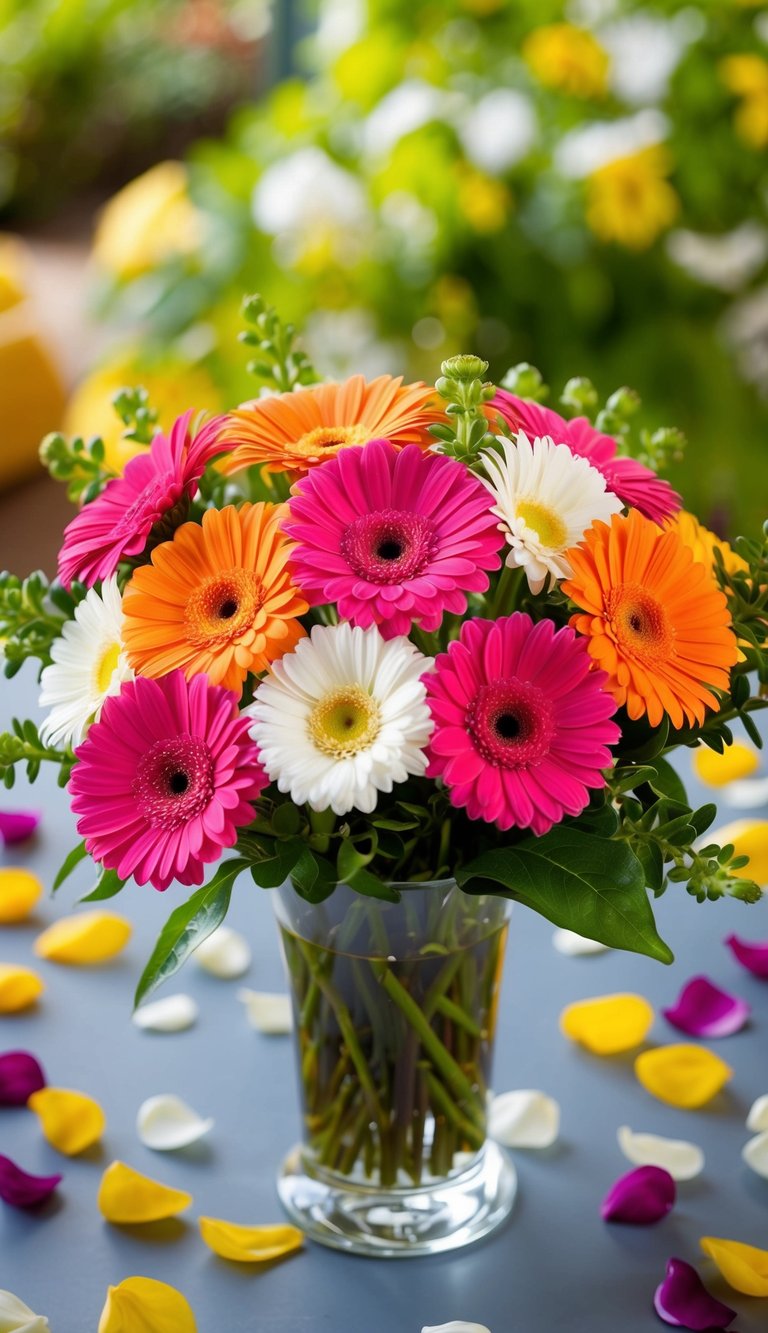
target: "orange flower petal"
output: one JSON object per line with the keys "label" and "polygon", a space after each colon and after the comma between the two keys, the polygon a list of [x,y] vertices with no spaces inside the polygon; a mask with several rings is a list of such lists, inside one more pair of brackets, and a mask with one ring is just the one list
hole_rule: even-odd
{"label": "orange flower petal", "polygon": [[640,1044],[645,1038],[654,1020],[654,1010],[643,997],[629,993],[596,997],[574,1003],[564,1009],[560,1018],[560,1026],[563,1033],[595,1054],[612,1055],[628,1050]]}
{"label": "orange flower petal", "polygon": [[665,1103],[685,1109],[697,1109],[712,1100],[731,1078],[734,1072],[722,1059],[705,1048],[691,1044],[683,1043],[660,1047],[641,1053],[635,1061],[635,1075],[649,1093]]}

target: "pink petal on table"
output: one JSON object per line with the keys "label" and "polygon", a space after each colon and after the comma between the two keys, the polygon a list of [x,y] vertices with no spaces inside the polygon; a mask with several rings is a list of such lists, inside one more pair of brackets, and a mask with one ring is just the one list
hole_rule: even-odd
{"label": "pink petal on table", "polygon": [[673,1026],[694,1037],[715,1038],[734,1034],[742,1028],[750,1016],[751,1006],[745,1001],[722,990],[704,976],[696,976],[685,984],[675,1005],[661,1011]]}
{"label": "pink petal on table", "polygon": [[7,1157],[0,1155],[0,1199],[14,1207],[27,1208],[43,1202],[56,1188],[62,1179],[60,1174],[44,1177],[34,1176],[24,1171]]}
{"label": "pink petal on table", "polygon": [[697,1331],[724,1329],[736,1318],[736,1312],[713,1297],[704,1286],[695,1268],[683,1260],[673,1257],[668,1261],[665,1279],[656,1290],[654,1297],[654,1308],[661,1319],[671,1325]]}
{"label": "pink petal on table", "polygon": [[756,976],[768,979],[768,941],[760,942],[752,942],[743,940],[734,934],[731,934],[724,941],[740,964]]}
{"label": "pink petal on table", "polygon": [[601,1204],[601,1215],[604,1220],[640,1225],[655,1223],[667,1215],[675,1203],[676,1189],[674,1180],[669,1172],[657,1166],[647,1165],[635,1168],[616,1181]]}
{"label": "pink petal on table", "polygon": [[41,819],[40,811],[0,811],[0,837],[6,845],[13,845],[27,840],[36,830]]}
{"label": "pink petal on table", "polygon": [[0,1105],[11,1106],[25,1106],[30,1095],[46,1086],[46,1080],[42,1067],[33,1055],[24,1051],[10,1051],[0,1055]]}

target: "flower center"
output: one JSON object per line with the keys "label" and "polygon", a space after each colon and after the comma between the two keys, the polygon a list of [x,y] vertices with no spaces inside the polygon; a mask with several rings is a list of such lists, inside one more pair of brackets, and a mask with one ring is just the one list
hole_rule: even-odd
{"label": "flower center", "polygon": [[154,477],[124,513],[114,528],[114,541],[135,536],[137,529],[148,523],[153,524],[179,501],[183,489],[174,472],[170,471]]}
{"label": "flower center", "polygon": [[353,445],[363,445],[368,441],[370,432],[365,426],[358,424],[351,426],[338,425],[327,427],[317,427],[301,436],[297,440],[287,444],[285,452],[302,457],[321,460],[335,455],[340,449]]}
{"label": "flower center", "polygon": [[222,645],[235,639],[245,630],[251,627],[263,603],[263,589],[254,571],[235,568],[210,577],[202,582],[189,597],[185,609],[185,628],[188,641],[196,647],[204,647]]}
{"label": "flower center", "polygon": [[139,761],[132,789],[141,813],[153,827],[174,830],[200,814],[208,805],[214,790],[214,763],[209,747],[202,739],[186,733],[173,738],[158,740],[144,753]]}
{"label": "flower center", "polygon": [[121,650],[120,642],[108,644],[104,650],[95,667],[95,673],[96,691],[100,694],[105,694],[109,688],[113,674],[117,666]]}
{"label": "flower center", "polygon": [[534,684],[512,677],[481,686],[469,706],[466,717],[468,732],[476,748],[485,760],[496,767],[512,769],[537,763],[548,753],[555,730],[550,702],[545,694]]}
{"label": "flower center", "polygon": [[608,621],[614,638],[624,652],[642,660],[654,661],[669,658],[674,646],[674,631],[670,623],[664,606],[639,585],[623,584],[610,590],[607,600]]}
{"label": "flower center", "polygon": [[356,518],[344,531],[340,544],[341,554],[354,572],[371,583],[382,584],[401,583],[420,574],[434,556],[438,544],[434,524],[428,517],[408,511],[383,510]]}
{"label": "flower center", "polygon": [[380,728],[380,714],[377,702],[359,685],[353,684],[328,692],[313,708],[308,720],[309,734],[315,746],[324,753],[339,758],[355,754],[371,745],[378,735]]}
{"label": "flower center", "polygon": [[567,539],[567,528],[558,514],[548,507],[533,499],[524,499],[517,502],[516,509],[517,516],[533,531],[543,546],[557,549],[565,546]]}

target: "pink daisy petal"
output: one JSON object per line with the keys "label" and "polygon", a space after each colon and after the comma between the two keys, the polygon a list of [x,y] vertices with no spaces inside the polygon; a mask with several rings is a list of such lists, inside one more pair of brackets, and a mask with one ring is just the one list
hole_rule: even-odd
{"label": "pink daisy petal", "polygon": [[639,1225],[653,1224],[667,1215],[675,1204],[676,1188],[674,1180],[669,1172],[656,1166],[644,1165],[630,1171],[616,1181],[601,1204],[601,1216],[604,1220]]}
{"label": "pink daisy petal", "polygon": [[0,1156],[0,1197],[5,1203],[18,1208],[30,1208],[45,1201],[56,1188],[62,1179],[60,1174],[42,1177],[32,1175],[24,1171],[6,1156]]}
{"label": "pink daisy petal", "polygon": [[726,938],[725,942],[739,963],[757,977],[768,979],[768,942],[752,942],[743,940],[734,934]]}
{"label": "pink daisy petal", "polygon": [[13,845],[25,841],[34,834],[41,820],[41,813],[36,811],[0,811],[0,837],[6,845]]}
{"label": "pink daisy petal", "polygon": [[668,1261],[665,1279],[656,1290],[654,1297],[654,1307],[659,1317],[668,1324],[703,1333],[707,1330],[724,1329],[736,1318],[736,1312],[712,1296],[704,1286],[695,1268],[683,1260],[673,1257]]}
{"label": "pink daisy petal", "polygon": [[32,1054],[24,1051],[10,1051],[0,1055],[0,1105],[9,1106],[25,1106],[30,1095],[46,1086],[45,1074],[40,1064]]}
{"label": "pink daisy petal", "polygon": [[686,983],[675,1005],[661,1011],[671,1024],[680,1030],[695,1037],[712,1038],[731,1035],[739,1031],[749,1019],[751,1007],[747,1002],[722,990],[703,976],[697,976]]}

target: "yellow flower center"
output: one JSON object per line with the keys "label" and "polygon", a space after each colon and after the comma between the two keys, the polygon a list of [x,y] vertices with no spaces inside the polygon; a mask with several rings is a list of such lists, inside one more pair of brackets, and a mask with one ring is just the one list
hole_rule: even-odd
{"label": "yellow flower center", "polygon": [[99,694],[105,694],[110,686],[113,674],[117,666],[121,650],[120,642],[109,644],[103,652],[97,663],[95,671],[96,689]]}
{"label": "yellow flower center", "polygon": [[523,500],[517,503],[516,509],[518,517],[535,533],[542,545],[551,548],[560,548],[566,546],[567,536],[567,529],[561,518],[552,510],[535,500]]}
{"label": "yellow flower center", "polygon": [[286,446],[286,452],[300,457],[324,459],[333,456],[341,449],[350,445],[364,445],[370,437],[370,432],[363,424],[351,426],[343,426],[317,427]]}
{"label": "yellow flower center", "polygon": [[213,646],[230,642],[251,627],[263,602],[263,593],[260,582],[253,571],[235,568],[210,577],[202,582],[193,592],[187,602],[185,610],[185,628],[188,641],[197,647]]}
{"label": "yellow flower center", "polygon": [[308,721],[309,732],[314,745],[324,753],[339,758],[354,754],[369,747],[376,738],[380,728],[380,714],[377,702],[359,685],[348,685],[329,692],[313,708]]}
{"label": "yellow flower center", "polygon": [[612,589],[608,598],[607,608],[610,627],[615,639],[625,653],[645,661],[656,661],[668,659],[674,648],[674,633],[663,605],[639,585],[624,584]]}

